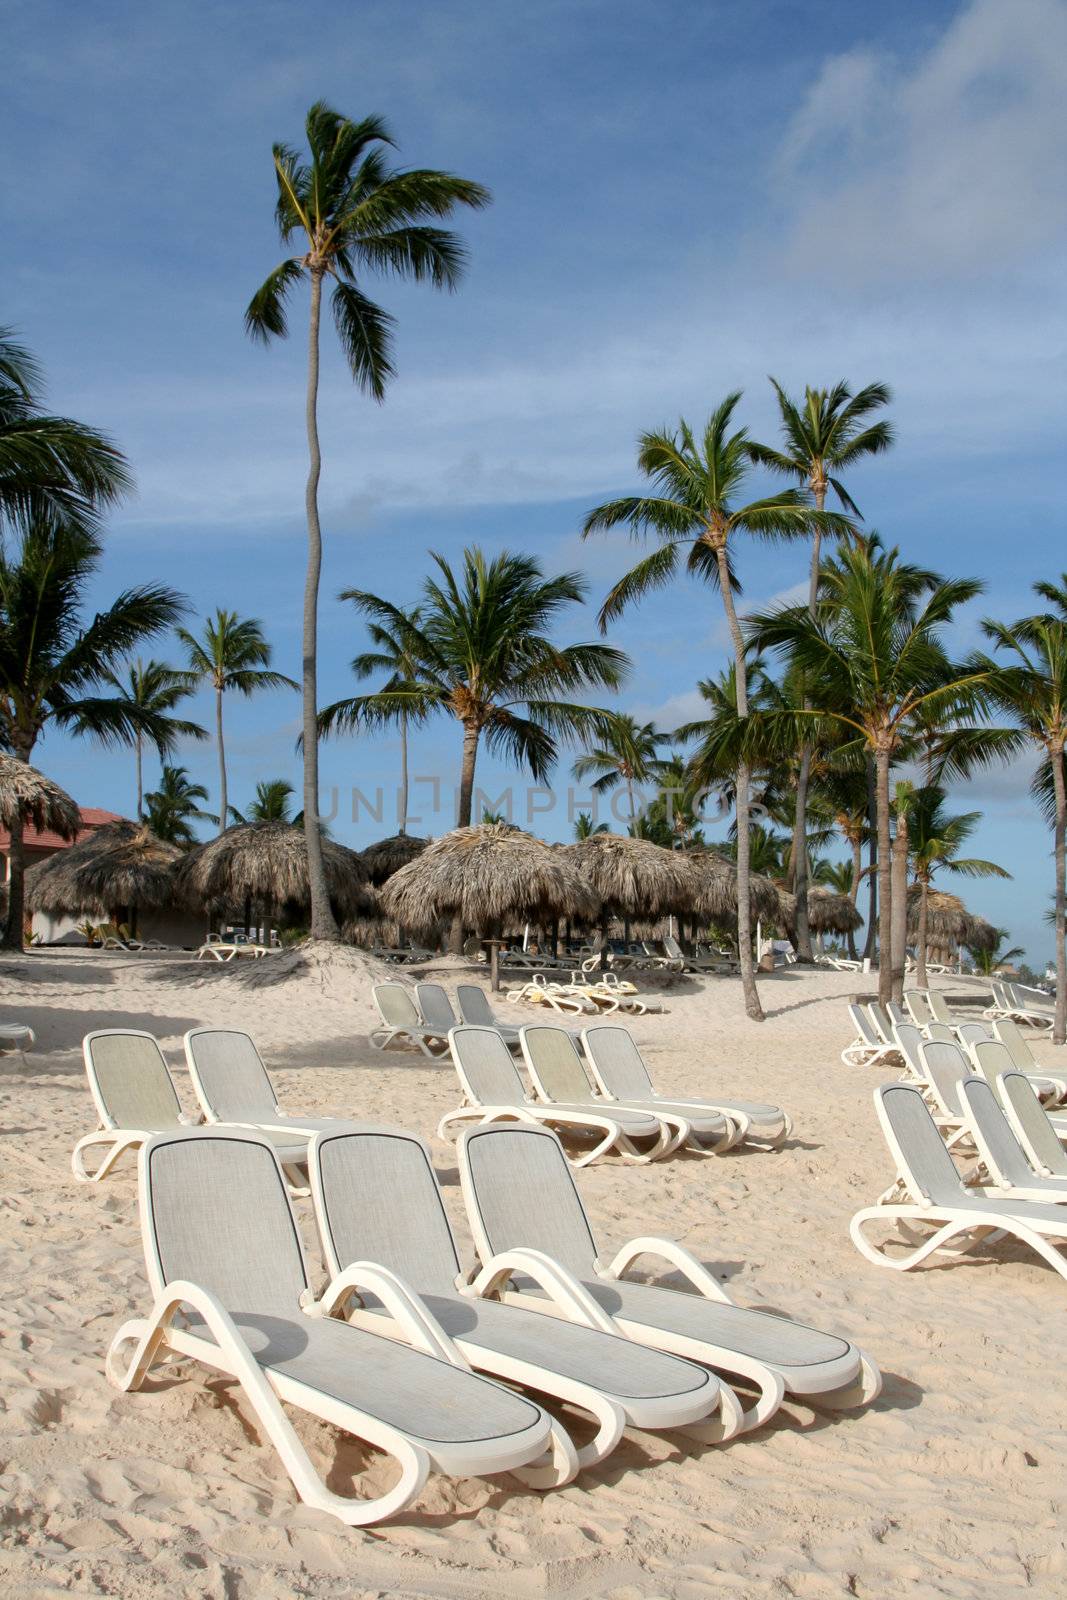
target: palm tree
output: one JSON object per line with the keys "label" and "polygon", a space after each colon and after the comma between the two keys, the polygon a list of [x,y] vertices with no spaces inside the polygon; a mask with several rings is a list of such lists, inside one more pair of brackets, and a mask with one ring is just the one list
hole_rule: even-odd
{"label": "palm tree", "polygon": [[973,949],[968,948],[975,965],[976,971],[986,976],[991,976],[997,971],[1025,953],[1022,947],[1016,946],[1005,950],[1001,948],[1010,935],[1008,929],[995,929],[996,939],[993,945],[984,944],[981,948]]}
{"label": "palm tree", "polygon": [[223,718],[223,699],[226,692],[231,690],[248,697],[261,690],[285,687],[295,689],[299,687],[292,679],[269,669],[272,651],[258,619],[240,619],[237,614],[219,608],[213,618],[206,619],[199,639],[186,629],[178,628],[178,638],[186,649],[190,676],[195,680],[209,682],[216,693],[216,733],[220,788],[219,820],[220,832],[227,827],[228,800]]}
{"label": "palm tree", "polygon": [[318,825],[317,672],[317,611],[322,552],[317,492],[321,466],[317,416],[321,298],[324,279],[333,279],[331,303],[337,333],[355,384],[380,402],[394,373],[391,356],[393,318],[363,292],[363,276],[380,273],[454,290],[462,275],[466,254],[457,236],[425,220],[447,218],[461,205],[478,209],[490,201],[487,189],[441,170],[389,168],[384,154],[394,143],[383,120],[373,115],[354,123],[319,100],[309,110],[305,127],[310,160],[284,144],[273,145],[273,159],[277,186],[276,221],[283,245],[298,237],[303,250],[277,265],[254,295],[244,316],[248,333],[263,342],[287,334],[286,299],[296,283],[306,278],[311,286],[306,412],[309,464],[305,501],[308,532],[308,555],[303,618],[303,722],[304,788],[312,937],[336,940],[340,936],[329,903]]}
{"label": "palm tree", "polygon": [[595,823],[591,814],[583,812],[579,812],[574,825],[574,838],[578,841],[610,831],[607,822]]}
{"label": "palm tree", "polygon": [[319,727],[323,735],[396,723],[402,715],[417,723],[442,712],[461,724],[463,739],[457,825],[470,825],[477,757],[481,741],[542,781],[557,758],[557,741],[604,734],[610,714],[562,697],[598,687],[618,688],[630,663],[622,652],[596,642],[559,646],[546,633],[562,610],[585,599],[586,583],[577,573],[546,579],[533,557],[505,552],[489,561],[478,547],[466,549],[458,575],[441,555],[432,554],[439,576],[425,579],[417,621],[395,604],[362,590],[347,589],[340,595],[364,615],[389,628],[403,643],[415,670],[411,679],[332,704],[320,712]]}
{"label": "palm tree", "polygon": [[[162,763],[170,756],[180,738],[204,740],[210,736],[199,724],[169,715],[177,705],[195,691],[199,678],[192,672],[174,669],[152,658],[146,662],[139,657],[126,663],[121,673],[107,673],[106,681],[127,698],[155,716],[159,734],[153,741]],[[135,739],[136,815],[140,820],[143,813],[143,737],[138,733]]]}
{"label": "palm tree", "polygon": [[[374,622],[368,626],[368,632],[375,648],[360,654],[351,661],[351,669],[357,678],[365,679],[380,671],[390,674],[383,687],[389,691],[416,680],[417,666],[405,644],[404,638],[387,624]],[[399,835],[405,835],[409,808],[408,717],[407,712],[401,712],[397,718],[400,735],[401,757],[401,779],[398,792]],[[406,622],[417,626],[420,620],[418,609],[405,613]]]}
{"label": "palm tree", "polygon": [[982,813],[977,811],[954,815],[947,813],[945,790],[934,784],[915,790],[909,812],[909,845],[915,881],[919,889],[916,984],[923,989],[927,986],[926,962],[928,894],[934,877],[941,870],[973,878],[1010,878],[1011,874],[999,865],[985,859],[961,856],[960,852],[980,822]]}
{"label": "palm tree", "polygon": [[[777,397],[784,449],[779,450],[759,444],[752,445],[753,460],[807,487],[818,510],[823,510],[831,487],[845,511],[857,518],[860,513],[838,476],[863,459],[886,451],[894,441],[892,427],[885,419],[870,423],[871,414],[890,403],[891,393],[886,384],[872,383],[854,395],[843,381],[829,391],[806,388],[803,405],[793,401],[774,377],[770,379]],[[807,908],[807,802],[812,756],[809,742],[801,750],[797,778],[793,854],[793,885],[797,903],[796,930],[797,954],[802,961],[813,960]],[[821,529],[813,527],[809,575],[809,613],[815,614],[821,556]]]}
{"label": "palm tree", "polygon": [[145,795],[145,820],[153,833],[162,840],[184,847],[196,843],[196,838],[191,823],[199,820],[217,821],[213,815],[201,809],[200,802],[208,800],[208,791],[203,785],[190,781],[187,768],[163,764],[159,788]]}
{"label": "palm tree", "polygon": [[[124,589],[109,606],[88,613],[89,593],[100,563],[100,546],[88,533],[51,521],[33,524],[7,545],[0,546],[0,745],[27,763],[41,734],[50,726],[75,735],[89,734],[106,746],[132,745],[138,735],[155,741],[161,732],[156,713],[121,693],[110,695],[100,693],[129,653],[172,626],[185,607],[177,592],[156,583]],[[8,922],[3,947],[21,949],[23,929],[23,827],[17,819],[11,828]]]}
{"label": "palm tree", "polygon": [[295,792],[293,785],[283,778],[262,780],[257,783],[254,800],[244,814],[230,805],[228,814],[236,824],[270,821],[293,822],[292,801]]}
{"label": "palm tree", "polygon": [[12,329],[0,326],[0,533],[5,527],[25,533],[37,525],[50,524],[96,532],[101,509],[120,500],[133,485],[124,457],[102,432],[68,418],[46,414],[41,405],[41,371],[29,351],[15,340]]}
{"label": "palm tree", "polygon": [[634,823],[637,814],[634,784],[647,782],[656,777],[660,764],[657,750],[667,737],[656,730],[651,722],[640,725],[629,714],[617,713],[612,715],[604,737],[573,764],[573,776],[578,782],[593,777],[592,790],[597,794],[611,793],[621,782],[626,788],[629,822]]}
{"label": "palm tree", "polygon": [[1065,776],[1067,736],[1067,621],[1044,613],[1024,618],[1009,625],[987,619],[982,625],[1000,657],[975,656],[972,670],[988,672],[991,701],[1016,724],[1020,744],[1028,741],[1041,752],[1043,760],[1033,785],[1039,799],[1051,781],[1055,869],[1055,923],[1056,999],[1052,1042],[1063,1044],[1067,1039],[1067,942],[1065,938],[1065,907],[1067,900],[1067,783]]}
{"label": "palm tree", "polygon": [[853,743],[844,745],[843,754],[871,754],[875,763],[878,860],[879,996],[883,1003],[894,997],[890,771],[922,719],[938,718],[947,726],[978,710],[987,674],[982,667],[953,664],[946,653],[941,638],[957,607],[981,592],[982,584],[968,579],[947,580],[899,561],[897,550],[884,551],[877,540],[859,541],[822,568],[819,605],[814,619],[806,606],[784,606],[750,618],[750,637],[755,648],[777,650],[802,674],[812,701],[811,711],[766,712],[768,723],[777,720],[783,751],[798,747],[807,719],[829,721],[851,731]]}
{"label": "palm tree", "polygon": [[[730,394],[711,415],[699,443],[684,418],[677,433],[651,432],[641,435],[637,464],[656,492],[652,496],[622,498],[602,504],[586,517],[582,536],[627,525],[634,537],[654,535],[659,547],[630,570],[612,589],[599,612],[602,630],[632,603],[669,582],[676,572],[682,548],[687,548],[686,568],[690,575],[719,587],[734,651],[738,715],[743,721],[749,714],[745,644],[733,600],[734,579],[730,559],[731,539],[742,533],[769,539],[806,536],[816,524],[827,535],[851,530],[852,524],[842,515],[814,509],[805,490],[790,487],[769,498],[737,505],[752,467],[750,441],[744,428],[729,432],[740,392]],[[749,764],[743,753],[736,770],[738,937],[746,1010],[752,1020],[762,1019],[753,963],[748,889],[749,871]]]}

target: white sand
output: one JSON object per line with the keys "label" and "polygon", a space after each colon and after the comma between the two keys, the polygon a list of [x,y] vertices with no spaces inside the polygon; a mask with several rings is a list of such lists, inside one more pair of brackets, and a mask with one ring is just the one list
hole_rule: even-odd
{"label": "white sand", "polygon": [[[1013,1246],[902,1277],[866,1264],[847,1238],[850,1213],[874,1199],[892,1177],[869,1096],[877,1075],[840,1065],[854,976],[788,972],[764,981],[765,1025],[744,1020],[737,983],[724,980],[667,994],[671,1015],[634,1023],[662,1089],[694,1093],[707,1086],[782,1102],[794,1113],[797,1134],[786,1150],[679,1159],[643,1170],[611,1162],[580,1174],[581,1189],[606,1246],[638,1232],[676,1235],[726,1277],[736,1298],[845,1332],[871,1351],[886,1373],[885,1395],[870,1411],[819,1415],[796,1407],[756,1434],[717,1450],[632,1432],[604,1466],[562,1491],[539,1497],[508,1480],[456,1482],[434,1475],[416,1504],[395,1522],[361,1533],[299,1506],[274,1455],[258,1443],[233,1387],[186,1366],[134,1396],[118,1395],[103,1378],[102,1359],[115,1324],[146,1306],[132,1162],[98,1188],[73,1182],[68,1152],[94,1121],[78,1048],[86,1029],[129,1024],[158,1034],[192,1110],[179,1044],[185,1028],[211,1022],[249,1027],[270,1063],[284,1106],[398,1122],[432,1136],[441,1113],[459,1102],[450,1067],[368,1048],[370,969],[350,953],[278,981],[293,959],[249,970],[48,954],[0,962],[0,1016],[31,1022],[40,1042],[25,1071],[10,1056],[0,1063],[0,1394],[0,1589],[5,1595],[240,1596],[507,1596],[836,1597],[1059,1595],[1067,1590],[1064,1477],[1067,1389],[1063,1361],[1067,1289],[1049,1270]],[[336,1488],[370,1462],[364,1481],[382,1490],[389,1470],[323,1426],[298,1425]],[[452,1148],[434,1142],[453,1217],[461,1219]]]}

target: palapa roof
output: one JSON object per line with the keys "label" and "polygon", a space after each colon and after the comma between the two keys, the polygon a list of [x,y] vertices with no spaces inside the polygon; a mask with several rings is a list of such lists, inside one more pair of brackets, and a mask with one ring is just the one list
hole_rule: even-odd
{"label": "palapa roof", "polygon": [[122,819],[94,830],[71,848],[63,850],[29,868],[26,875],[26,905],[32,911],[63,913],[96,910],[105,912],[122,907],[157,908],[173,904],[175,897],[175,872],[183,853],[175,846],[160,840],[145,825]]}
{"label": "palapa roof", "polygon": [[566,850],[554,847],[506,823],[491,823],[457,829],[431,842],[419,856],[395,873],[382,890],[380,898],[384,911],[406,929],[422,932],[434,929],[443,919],[460,914],[464,927],[484,930],[501,925],[508,917],[544,918],[571,917],[595,917],[600,903]]}
{"label": "palapa roof", "polygon": [[[262,908],[278,911],[288,905],[307,907],[310,897],[305,836],[303,830],[289,823],[268,821],[239,824],[183,855],[176,879],[178,893],[191,908],[242,906],[247,899]],[[334,910],[343,919],[373,912],[376,903],[367,868],[359,854],[333,841],[323,839],[322,847],[327,884]]]}
{"label": "palapa roof", "polygon": [[[952,945],[964,945],[970,948],[992,948],[996,942],[996,930],[984,919],[970,912],[959,897],[945,891],[930,889],[927,898],[927,942],[940,948]],[[914,885],[909,892],[908,919],[908,934],[917,936],[920,906],[920,892]]]}
{"label": "palapa roof", "polygon": [[406,834],[397,834],[368,845],[360,854],[369,871],[371,881],[376,887],[387,881],[395,872],[422,853],[431,840]]}
{"label": "palapa roof", "polygon": [[[684,853],[697,884],[697,900],[695,908],[700,914],[713,919],[731,918],[736,916],[738,900],[736,862],[714,850],[693,848]],[[750,914],[757,918],[778,919],[782,912],[782,901],[780,892],[769,878],[756,874],[750,874],[749,887]]]}
{"label": "palapa roof", "polygon": [[687,857],[645,839],[605,833],[592,835],[562,848],[560,852],[573,862],[605,908],[622,917],[651,919],[669,913],[688,913],[699,908],[700,887]]}
{"label": "palapa roof", "polygon": [[9,832],[19,819],[41,834],[50,833],[57,836],[57,843],[75,838],[84,824],[77,804],[65,791],[35,768],[11,755],[0,752],[0,825]]}
{"label": "palapa roof", "polygon": [[[837,893],[822,885],[814,885],[808,892],[808,921],[810,931],[815,934],[842,934],[857,930],[863,923],[863,916],[848,896]],[[782,908],[781,924],[788,931],[795,929],[795,895],[779,888],[777,892]]]}

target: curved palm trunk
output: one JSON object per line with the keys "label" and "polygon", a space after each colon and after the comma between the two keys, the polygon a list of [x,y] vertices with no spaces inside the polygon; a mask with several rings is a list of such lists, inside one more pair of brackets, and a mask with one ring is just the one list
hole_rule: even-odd
{"label": "curved palm trunk", "polygon": [[303,613],[302,709],[304,778],[303,795],[305,844],[307,852],[310,899],[310,928],[311,938],[338,941],[339,933],[330,905],[324,868],[319,819],[318,737],[317,724],[317,608],[322,559],[322,541],[317,502],[321,460],[317,423],[317,398],[319,371],[319,331],[323,269],[312,266],[306,411],[309,464],[305,498],[308,534],[308,550]]}
{"label": "curved palm trunk", "polygon": [[878,893],[879,877],[878,873],[879,855],[877,819],[877,789],[876,768],[873,758],[867,757],[868,818],[869,838],[868,850],[869,866],[869,892],[867,929],[863,956],[870,961],[875,954],[879,921]]}
{"label": "curved palm trunk", "polygon": [[398,834],[406,835],[409,801],[408,738],[407,713],[403,712],[400,719],[401,765],[401,781],[399,795],[399,819]]}
{"label": "curved palm trunk", "polygon": [[916,982],[918,987],[924,989],[928,986],[927,963],[927,939],[929,879],[922,875],[919,882],[920,895],[919,902],[916,959]]}
{"label": "curved palm trunk", "polygon": [[[464,727],[464,733],[457,820],[457,826],[464,827],[471,825],[474,779],[480,730],[476,723],[466,723]],[[449,951],[454,954],[462,954],[464,929],[461,916],[457,914],[452,921],[449,938]]]}
{"label": "curved palm trunk", "polygon": [[[807,742],[802,749],[797,783],[792,851],[793,865],[793,891],[796,898],[795,939],[798,961],[813,962],[813,956],[808,918],[807,892],[808,886],[807,808],[813,747]],[[813,531],[809,581],[808,613],[813,619],[816,614],[821,547],[821,534],[817,528]],[[824,508],[825,491],[816,491],[816,506],[820,511]],[[811,710],[811,699],[805,695],[804,710]]]}
{"label": "curved palm trunk", "polygon": [[1067,936],[1065,932],[1065,902],[1067,894],[1067,787],[1065,783],[1064,752],[1062,746],[1051,751],[1055,805],[1054,853],[1055,859],[1055,926],[1056,994],[1053,1033],[1053,1043],[1061,1045],[1067,1042]]}
{"label": "curved palm trunk", "polygon": [[[1,947],[8,950],[22,951],[24,942],[24,880],[25,870],[24,819],[20,814],[13,818],[10,829],[8,895],[8,913]],[[13,752],[20,760],[29,763],[33,747],[32,741],[20,740],[16,737],[12,741]]]}
{"label": "curved palm trunk", "polygon": [[890,761],[888,749],[878,748],[875,758],[876,780],[876,809],[878,909],[879,1000],[884,1005],[893,998],[892,985],[892,931],[891,927],[892,901],[889,775]]}
{"label": "curved palm trunk", "polygon": [[142,738],[138,732],[135,741],[136,791],[137,795],[135,815],[138,821],[143,820],[143,774],[142,751]]}
{"label": "curved palm trunk", "polygon": [[219,834],[223,833],[228,825],[228,795],[223,723],[223,688],[216,687],[216,732],[219,767],[220,794]]}
{"label": "curved palm trunk", "polygon": [[891,953],[890,968],[892,979],[892,997],[898,1001],[902,1000],[907,944],[907,871],[909,847],[909,834],[907,818],[901,814],[897,819],[891,866],[891,880],[892,884],[890,914],[891,932]]}
{"label": "curved palm trunk", "polygon": [[[735,799],[737,850],[737,932],[742,982],[746,1013],[751,1020],[763,1021],[764,1016],[757,989],[753,956],[749,892],[750,884],[750,822],[749,817],[750,769],[744,761],[738,765],[735,781]],[[735,654],[736,687],[739,719],[748,717],[747,668],[743,638],[733,601],[725,547],[720,545],[716,552],[722,597]]]}

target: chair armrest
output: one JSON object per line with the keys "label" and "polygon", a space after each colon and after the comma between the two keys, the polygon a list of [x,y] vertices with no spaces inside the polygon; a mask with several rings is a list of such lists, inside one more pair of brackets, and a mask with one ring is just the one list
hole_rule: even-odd
{"label": "chair armrest", "polygon": [[654,1255],[666,1261],[683,1274],[694,1288],[707,1298],[728,1304],[733,1303],[729,1294],[692,1252],[674,1240],[641,1235],[625,1243],[602,1273],[608,1277],[621,1278],[636,1259],[644,1255]]}
{"label": "chair armrest", "polygon": [[610,1316],[593,1298],[585,1287],[566,1268],[542,1252],[519,1247],[494,1255],[480,1270],[471,1283],[461,1286],[461,1292],[471,1298],[488,1298],[497,1294],[516,1272],[531,1277],[562,1312],[567,1320],[617,1335],[620,1331]]}
{"label": "chair armrest", "polygon": [[389,1269],[375,1263],[360,1261],[347,1267],[331,1281],[317,1300],[306,1290],[300,1299],[303,1309],[312,1317],[330,1317],[340,1312],[344,1315],[353,1296],[365,1291],[376,1296],[413,1346],[454,1366],[469,1369],[469,1364],[414,1290]]}

